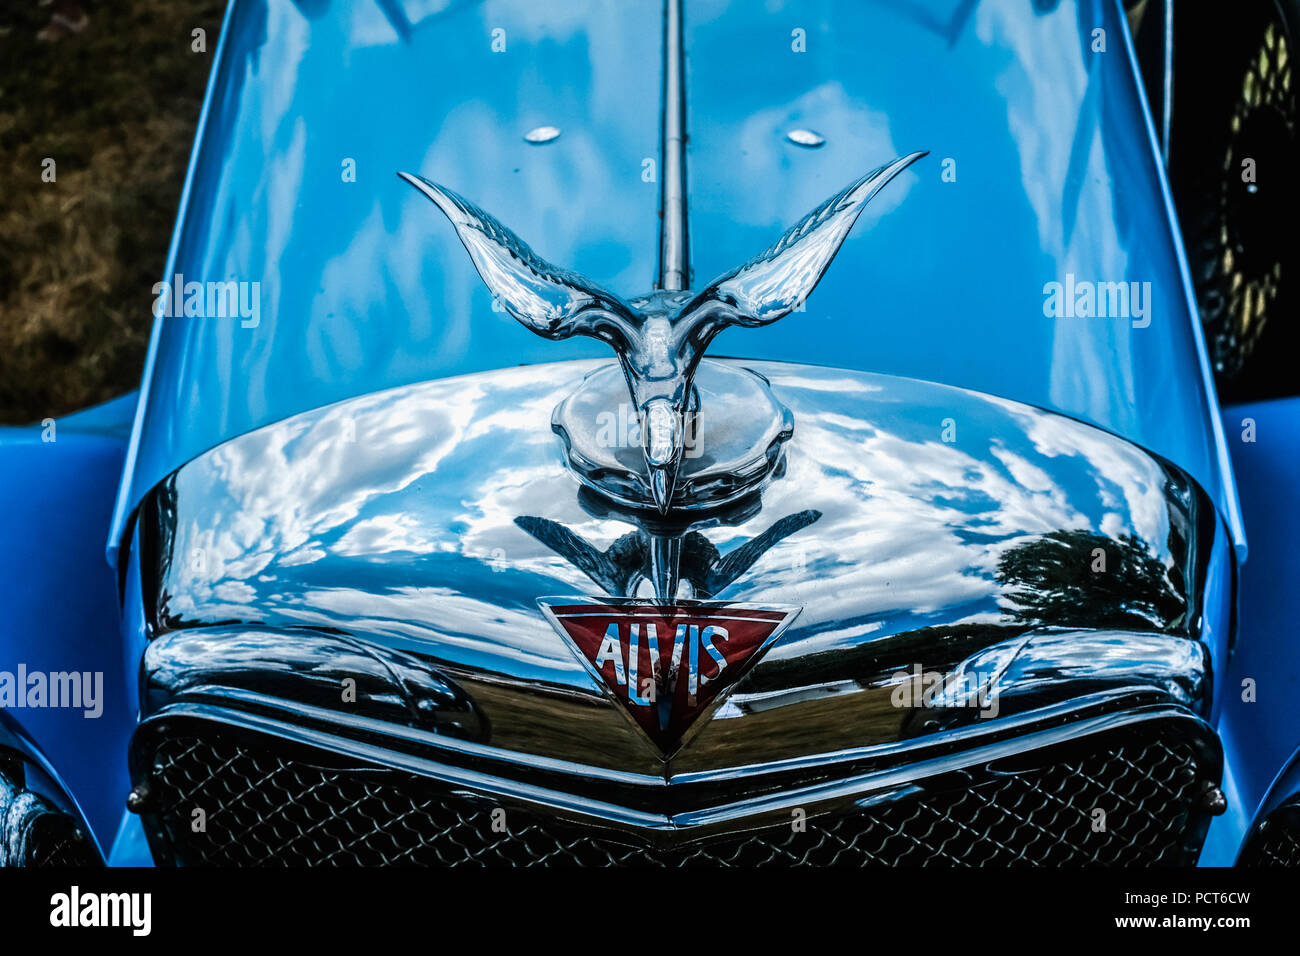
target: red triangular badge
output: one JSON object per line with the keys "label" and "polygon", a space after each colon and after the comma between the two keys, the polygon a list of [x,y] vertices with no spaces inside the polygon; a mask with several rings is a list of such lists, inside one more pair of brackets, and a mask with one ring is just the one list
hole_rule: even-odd
{"label": "red triangular badge", "polygon": [[668,605],[633,599],[610,599],[587,603],[579,599],[551,598],[538,600],[544,614],[666,758],[683,743],[696,720],[718,704],[733,685],[752,666],[800,611],[797,607],[702,601]]}

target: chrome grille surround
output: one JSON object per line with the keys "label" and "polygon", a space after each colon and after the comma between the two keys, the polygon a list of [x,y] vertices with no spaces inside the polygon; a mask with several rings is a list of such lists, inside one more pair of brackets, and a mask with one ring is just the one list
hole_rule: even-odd
{"label": "chrome grille surround", "polygon": [[[1200,720],[1155,704],[1034,731],[1022,737],[813,786],[782,789],[771,774],[727,788],[748,797],[718,804],[718,786],[700,789],[702,781],[663,782],[642,798],[659,804],[664,813],[635,811],[587,798],[567,800],[532,786],[494,781],[430,766],[423,773],[205,718],[172,716],[144,725],[133,746],[134,775],[151,844],[158,862],[207,865],[947,865],[1176,865],[1193,863],[1209,821],[1198,800],[1205,781],[1217,781],[1221,767],[1217,741]],[[608,792],[608,781],[586,780],[588,793]],[[203,832],[191,827],[195,809],[203,809]],[[1105,830],[1095,830],[1096,810],[1105,811]]]}

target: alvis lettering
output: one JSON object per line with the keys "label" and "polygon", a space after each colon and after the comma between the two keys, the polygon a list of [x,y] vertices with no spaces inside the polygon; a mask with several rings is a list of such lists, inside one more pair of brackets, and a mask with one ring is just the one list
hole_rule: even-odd
{"label": "alvis lettering", "polygon": [[665,757],[679,747],[695,720],[722,700],[722,696],[765,651],[797,612],[798,608],[757,606],[722,602],[696,602],[680,605],[663,605],[629,599],[607,599],[599,603],[540,602],[550,621]]}

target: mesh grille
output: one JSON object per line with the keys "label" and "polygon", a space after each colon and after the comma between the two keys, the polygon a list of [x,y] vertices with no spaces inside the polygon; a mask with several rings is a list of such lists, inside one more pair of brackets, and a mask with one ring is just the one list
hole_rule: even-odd
{"label": "mesh grille", "polygon": [[[240,866],[275,865],[505,865],[652,866],[675,865],[1144,865],[1185,863],[1188,831],[1195,825],[1198,775],[1194,747],[1182,740],[1110,736],[1031,769],[949,779],[944,789],[920,790],[891,803],[838,816],[810,817],[801,829],[788,825],[666,848],[641,845],[611,831],[499,807],[479,795],[447,789],[418,776],[375,768],[325,766],[273,743],[204,735],[165,737],[154,752],[149,821],[157,855],[181,864]],[[1097,809],[1105,812],[1105,831],[1094,830]]]}
{"label": "mesh grille", "polygon": [[1280,868],[1300,868],[1300,805],[1285,807],[1273,813],[1264,823],[1242,851],[1237,865],[1245,867]]}

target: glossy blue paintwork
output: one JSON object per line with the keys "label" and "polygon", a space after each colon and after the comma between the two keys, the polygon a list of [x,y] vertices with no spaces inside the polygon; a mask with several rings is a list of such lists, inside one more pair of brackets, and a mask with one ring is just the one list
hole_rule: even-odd
{"label": "glossy blue paintwork", "polygon": [[[1300,742],[1300,643],[1297,639],[1295,589],[1300,577],[1300,559],[1296,547],[1300,529],[1300,397],[1227,408],[1222,414],[1253,552],[1240,571],[1237,645],[1224,682],[1221,714],[1218,725],[1225,752],[1225,791],[1229,799],[1229,812],[1212,826],[1201,862],[1226,866],[1235,860],[1242,838],[1259,812],[1268,810],[1300,789],[1300,772],[1295,761]],[[1243,701],[1245,680],[1254,681],[1254,702]],[[1254,441],[1245,441],[1249,421],[1254,425]]]}
{"label": "glossy blue paintwork", "polygon": [[[133,534],[122,588],[123,598],[121,612],[121,653],[124,664],[124,695],[133,705],[133,719],[138,713],[140,664],[148,638],[143,606],[140,599],[141,585],[139,554],[139,534],[137,528]],[[118,805],[120,821],[107,861],[109,866],[152,866],[153,862],[138,815]]]}
{"label": "glossy blue paintwork", "polygon": [[27,708],[0,709],[0,742],[25,753],[63,794],[105,853],[113,841],[128,787],[124,752],[136,715],[134,699],[128,695],[121,641],[118,635],[118,592],[114,571],[103,561],[102,540],[109,523],[135,401],[134,394],[53,422],[0,430],[0,482],[4,489],[4,505],[0,510],[0,540],[4,547],[0,568],[0,669],[13,673],[21,663],[30,671],[102,673],[102,715],[88,718],[81,709]]}
{"label": "glossy blue paintwork", "polygon": [[[1112,430],[1170,458],[1194,476],[1218,503],[1243,547],[1166,195],[1118,9],[1112,2],[1042,4],[1005,0],[921,11],[915,3],[825,1],[772,6],[696,2],[686,4],[691,242],[700,283],[754,256],[816,203],[863,172],[913,148],[933,151],[873,204],[802,313],[766,330],[729,330],[714,345],[714,353],[830,364],[958,385],[1061,411]],[[523,363],[603,355],[598,343],[540,341],[497,310],[449,231],[431,219],[426,202],[393,175],[406,168],[446,184],[491,210],[544,256],[626,295],[643,291],[656,274],[657,186],[644,162],[658,156],[659,2],[449,4],[420,16],[414,3],[317,4],[236,0],[228,16],[166,276],[260,282],[260,323],[247,329],[236,319],[164,318],[156,326],[136,434],[109,544],[113,551],[140,496],[175,467],[218,442],[297,412],[389,386]],[[1070,273],[1087,280],[1151,282],[1150,326],[1136,329],[1126,320],[1046,318],[1043,286]],[[815,127],[827,140],[819,150],[800,149],[784,137],[795,126]],[[522,134],[545,123],[563,131],[549,146],[528,145]],[[1091,51],[1093,28],[1107,31],[1106,52]],[[805,29],[808,53],[792,52],[795,29]],[[344,160],[356,160],[356,182],[343,182]],[[505,52],[491,50],[495,29],[504,30]],[[956,182],[942,181],[946,160],[955,162]]]}

